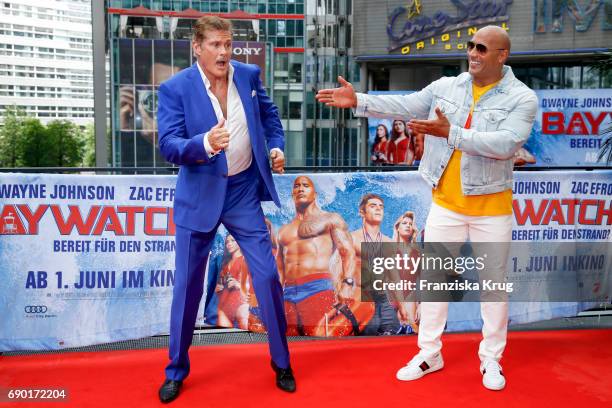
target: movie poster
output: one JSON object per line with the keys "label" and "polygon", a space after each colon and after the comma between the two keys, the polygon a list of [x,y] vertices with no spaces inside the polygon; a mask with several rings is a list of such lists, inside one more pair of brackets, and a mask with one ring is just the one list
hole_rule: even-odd
{"label": "movie poster", "polygon": [[[58,349],[131,339],[168,333],[171,302],[175,276],[173,209],[175,176],[124,176],[3,174],[0,180],[0,256],[3,274],[0,296],[0,351]],[[283,205],[280,209],[270,202],[262,203],[273,243],[273,252],[282,275],[289,334],[321,336],[412,334],[419,330],[419,303],[409,300],[401,305],[382,292],[371,293],[374,302],[361,302],[360,282],[342,282],[352,268],[359,268],[361,243],[421,243],[431,200],[431,190],[416,172],[371,173],[289,174],[273,176]],[[572,257],[570,271],[587,268],[592,274],[578,283],[599,299],[610,293],[611,284],[599,272],[612,270],[612,254],[608,252],[612,222],[612,170],[588,171],[521,173],[515,174],[513,243],[521,243],[523,250],[509,257],[508,268],[519,281],[531,267],[529,257],[537,255],[543,243],[593,243],[592,248],[604,251],[584,258]],[[220,226],[209,260],[205,292],[196,323],[241,328],[256,331],[264,331],[249,269],[236,242]],[[562,316],[573,316],[594,304],[568,299],[564,302],[511,302],[510,323],[522,323]],[[481,322],[477,303],[452,303],[446,330],[455,331],[478,329]],[[563,265],[568,258],[554,252],[545,263]],[[307,208],[316,216],[304,226],[302,212]],[[554,274],[554,269],[546,267],[541,273]],[[355,287],[355,293],[342,293],[348,287]],[[350,295],[354,302],[338,302]]]}
{"label": "movie poster", "polygon": [[[538,100],[538,110],[533,128],[529,138],[522,148],[515,155],[514,160],[515,166],[559,167],[564,166],[607,166],[604,162],[598,161],[599,152],[605,138],[600,135],[612,126],[612,93],[610,89],[564,89],[562,90],[535,90]],[[370,163],[374,165],[391,165],[395,164],[418,165],[422,154],[422,145],[423,135],[411,134],[400,120],[394,121],[368,118]],[[413,92],[389,91],[391,92],[373,92],[370,94],[409,94]],[[400,154],[394,154],[398,150]]]}

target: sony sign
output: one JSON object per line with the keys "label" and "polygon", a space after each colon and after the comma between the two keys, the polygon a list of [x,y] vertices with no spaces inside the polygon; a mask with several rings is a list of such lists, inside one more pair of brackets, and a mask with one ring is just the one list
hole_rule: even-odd
{"label": "sony sign", "polygon": [[233,54],[232,58],[240,62],[258,65],[261,70],[260,78],[265,85],[266,61],[266,44],[261,42],[247,41],[233,41],[232,44]]}
{"label": "sony sign", "polygon": [[248,56],[252,55],[259,56],[262,51],[263,51],[263,47],[234,47],[233,50],[233,55],[243,55]]}

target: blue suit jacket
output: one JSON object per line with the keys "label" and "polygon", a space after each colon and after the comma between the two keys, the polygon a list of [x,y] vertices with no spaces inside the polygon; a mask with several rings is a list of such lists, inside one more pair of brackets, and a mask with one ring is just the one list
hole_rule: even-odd
{"label": "blue suit jacket", "polygon": [[[228,168],[225,152],[209,158],[205,150],[203,140],[204,134],[218,123],[216,115],[197,66],[194,64],[160,85],[158,96],[159,100],[157,113],[160,151],[167,161],[180,166],[176,189],[174,207],[174,221],[177,225],[197,231],[207,232],[214,228],[220,217],[226,193]],[[246,116],[254,161],[263,182],[260,189],[260,200],[265,201],[273,200],[279,207],[280,203],[273,181],[269,161],[269,150],[275,148],[284,149],[284,135],[277,108],[266,94],[259,77],[260,73],[259,67],[231,60],[234,70],[233,80],[237,88]]]}

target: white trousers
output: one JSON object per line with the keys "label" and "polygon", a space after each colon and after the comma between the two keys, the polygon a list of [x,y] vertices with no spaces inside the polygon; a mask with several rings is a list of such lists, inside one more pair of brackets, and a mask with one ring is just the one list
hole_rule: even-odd
{"label": "white trousers", "polygon": [[[468,238],[472,242],[500,242],[509,243],[511,239],[512,227],[512,215],[494,216],[469,216],[460,214],[433,203],[426,222],[424,242],[466,242]],[[497,361],[501,359],[506,344],[508,316],[508,304],[506,300],[502,302],[481,302],[481,315],[483,320],[482,339],[478,353],[481,361],[491,359]],[[439,352],[442,347],[441,336],[444,330],[448,314],[448,302],[421,302],[421,319],[419,327],[418,343],[422,356],[431,356]],[[501,253],[496,257],[497,267],[505,271],[508,255],[509,245],[503,245],[495,248],[501,248]]]}

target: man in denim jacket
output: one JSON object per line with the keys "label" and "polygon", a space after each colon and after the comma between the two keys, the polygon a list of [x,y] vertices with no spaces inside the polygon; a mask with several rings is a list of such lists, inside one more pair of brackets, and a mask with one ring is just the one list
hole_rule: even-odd
{"label": "man in denim jacket", "polygon": [[[426,134],[425,149],[418,171],[432,188],[433,202],[425,227],[425,241],[430,242],[510,242],[512,227],[512,189],[513,157],[529,137],[535,117],[538,103],[535,93],[515,77],[510,67],[504,65],[510,53],[510,39],[505,30],[496,26],[488,26],[479,30],[467,44],[469,71],[456,77],[443,77],[420,91],[409,95],[392,95],[376,96],[356,93],[350,84],[339,76],[340,88],[319,90],[317,100],[329,106],[353,109],[356,116],[409,120],[409,127],[414,131]],[[421,307],[421,320],[418,343],[420,351],[407,365],[398,371],[397,378],[401,380],[416,380],[426,374],[443,368],[441,336],[448,316],[448,302],[422,302]],[[484,387],[499,391],[505,387],[505,380],[499,362],[506,344],[508,315],[508,304],[506,298],[501,301],[481,301],[481,313],[484,321],[479,352]],[[487,268],[504,276],[508,253],[508,244],[496,246],[497,255],[488,259]]]}

